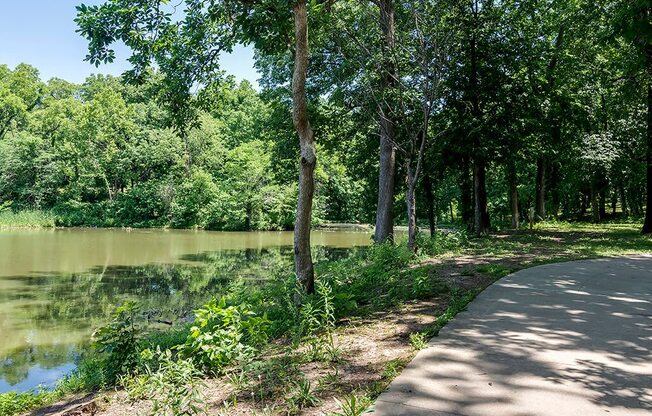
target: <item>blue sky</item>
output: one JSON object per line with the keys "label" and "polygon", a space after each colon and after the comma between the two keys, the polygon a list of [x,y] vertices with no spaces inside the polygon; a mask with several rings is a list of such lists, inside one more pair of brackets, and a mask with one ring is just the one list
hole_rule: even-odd
{"label": "blue sky", "polygon": [[[98,68],[83,60],[87,52],[87,42],[75,32],[76,26],[73,20],[76,14],[75,6],[83,2],[88,5],[102,3],[102,0],[0,0],[0,64],[5,64],[12,68],[19,63],[27,63],[38,68],[44,80],[55,77],[78,83],[82,82],[89,74],[96,73],[118,75],[128,68],[128,64],[125,60],[129,55],[129,51],[124,48],[116,48],[117,58],[115,63],[102,65]],[[223,56],[221,65],[224,70],[236,76],[238,80],[247,79],[256,85],[258,76],[253,67],[253,50],[240,46],[234,50],[233,54]]]}

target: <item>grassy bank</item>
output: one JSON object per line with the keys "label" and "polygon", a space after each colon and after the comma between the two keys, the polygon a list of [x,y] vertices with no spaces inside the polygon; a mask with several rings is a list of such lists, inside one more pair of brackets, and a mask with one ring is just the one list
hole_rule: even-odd
{"label": "grassy bank", "polygon": [[419,254],[413,255],[402,246],[381,245],[342,260],[318,265],[318,293],[297,306],[292,276],[278,275],[266,286],[253,286],[236,281],[213,302],[197,309],[195,322],[186,326],[158,332],[147,326],[137,305],[128,305],[117,312],[110,323],[96,333],[95,351],[89,354],[78,371],[65,380],[52,392],[0,395],[0,414],[12,414],[55,401],[74,393],[105,390],[113,386],[121,387],[118,393],[96,393],[81,404],[70,402],[56,408],[59,412],[67,406],[84,415],[85,408],[111,416],[131,414],[202,414],[208,410],[212,414],[310,414],[359,415],[401,370],[419,349],[484,288],[500,277],[520,269],[550,262],[614,255],[652,252],[652,238],[640,235],[638,226],[630,224],[580,225],[550,223],[537,226],[535,230],[500,232],[482,239],[469,239],[462,233],[440,235],[433,240],[421,238]]}
{"label": "grassy bank", "polygon": [[56,226],[56,216],[52,213],[48,211],[30,210],[16,212],[9,210],[0,210],[0,228],[48,228]]}

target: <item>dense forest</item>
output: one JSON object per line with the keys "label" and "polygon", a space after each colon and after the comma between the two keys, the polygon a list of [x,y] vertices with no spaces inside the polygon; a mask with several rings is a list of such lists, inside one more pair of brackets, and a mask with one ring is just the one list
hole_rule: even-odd
{"label": "dense forest", "polygon": [[[27,65],[0,68],[0,208],[51,210],[62,225],[198,227],[229,230],[293,228],[301,247],[311,223],[325,221],[376,222],[376,242],[391,238],[395,222],[409,225],[409,245],[415,245],[416,222],[459,221],[479,236],[495,226],[519,227],[521,222],[550,218],[602,220],[618,215],[639,217],[650,210],[652,126],[652,28],[649,1],[457,0],[394,1],[226,2],[195,0],[176,5],[163,1],[111,0],[100,6],[78,6],[78,32],[89,40],[89,61],[97,65],[115,59],[111,44],[121,41],[132,50],[131,69],[121,77],[92,76],[79,86],[57,79],[41,81],[37,70]],[[219,55],[239,43],[253,45],[261,80],[259,93],[246,81],[238,84],[219,70]],[[643,231],[652,231],[652,219],[648,218]],[[299,249],[298,259],[310,255]]]}

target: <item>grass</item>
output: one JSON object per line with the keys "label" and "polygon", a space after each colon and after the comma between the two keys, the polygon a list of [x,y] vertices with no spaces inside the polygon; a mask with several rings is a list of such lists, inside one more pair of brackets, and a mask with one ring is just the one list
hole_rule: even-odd
{"label": "grass", "polygon": [[19,211],[15,212],[10,210],[0,210],[0,228],[51,228],[56,226],[56,218],[54,214],[48,211],[32,210]]}
{"label": "grass", "polygon": [[[484,238],[468,239],[462,232],[439,236],[433,240],[421,237],[418,255],[411,254],[402,244],[376,246],[345,259],[317,265],[317,274],[328,290],[327,296],[307,299],[299,308],[292,301],[292,278],[274,280],[266,287],[251,288],[235,285],[232,294],[234,303],[247,303],[259,315],[264,313],[270,318],[269,333],[270,341],[248,365],[231,367],[212,381],[221,395],[221,413],[275,414],[297,412],[305,407],[326,414],[360,414],[375,397],[380,394],[416,353],[487,286],[496,280],[517,270],[546,263],[599,257],[652,252],[652,238],[641,235],[637,224],[573,224],[556,222],[537,224],[534,230],[500,231]],[[10,393],[0,395],[0,414],[13,414],[60,399],[67,394],[107,387],[101,361],[87,359],[78,371],[64,380],[51,392],[39,391],[20,394]],[[177,348],[188,338],[189,327],[153,333],[144,340],[143,347]],[[365,351],[379,341],[396,340],[402,347],[384,357]],[[418,325],[400,325],[406,318],[406,310],[417,311]]]}

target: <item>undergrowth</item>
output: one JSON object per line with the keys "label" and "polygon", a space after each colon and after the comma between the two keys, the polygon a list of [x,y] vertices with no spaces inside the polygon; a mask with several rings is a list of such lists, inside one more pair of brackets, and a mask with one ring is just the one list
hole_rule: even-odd
{"label": "undergrowth", "polygon": [[[382,244],[358,251],[346,258],[316,265],[317,282],[315,295],[305,295],[300,292],[292,275],[277,275],[258,286],[241,280],[233,282],[212,301],[197,309],[192,324],[163,331],[154,331],[147,326],[144,312],[136,304],[127,304],[116,310],[111,320],[94,333],[94,348],[81,361],[77,369],[51,390],[38,389],[29,393],[0,393],[0,415],[12,415],[58,400],[70,393],[93,391],[118,385],[124,387],[132,400],[151,399],[153,414],[202,414],[207,406],[201,393],[202,378],[221,376],[238,391],[248,390],[257,403],[266,404],[264,413],[275,413],[268,404],[284,396],[285,413],[294,414],[319,402],[319,392],[337,386],[338,376],[335,364],[342,359],[342,351],[334,340],[333,331],[339,323],[356,316],[363,317],[381,311],[391,310],[409,301],[442,296],[448,299],[448,306],[427,329],[410,336],[409,342],[414,350],[426,348],[428,339],[434,336],[458,313],[464,310],[479,292],[448,287],[429,268],[413,266],[425,258],[443,254],[474,253],[504,256],[531,248],[534,243],[558,250],[557,234],[549,232],[517,232],[509,239],[468,239],[463,232],[439,233],[432,239],[419,236],[417,254],[410,251],[402,244]],[[375,388],[339,398],[340,410],[336,415],[360,415],[406,363],[396,361],[388,364]],[[574,236],[563,255],[572,257],[600,253],[602,235],[591,230],[594,241],[589,243],[583,235]],[[614,227],[613,234],[624,241],[623,246],[637,250],[650,247],[650,240],[633,235],[631,230]],[[314,385],[301,373],[301,363],[319,362],[333,368]],[[515,271],[511,267],[495,264],[479,265],[475,271],[496,279]],[[222,412],[238,405],[234,395],[223,407]],[[559,257],[548,256],[548,262]]]}

